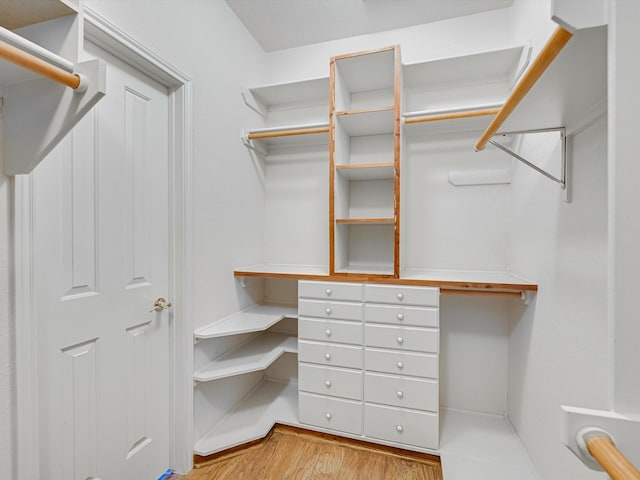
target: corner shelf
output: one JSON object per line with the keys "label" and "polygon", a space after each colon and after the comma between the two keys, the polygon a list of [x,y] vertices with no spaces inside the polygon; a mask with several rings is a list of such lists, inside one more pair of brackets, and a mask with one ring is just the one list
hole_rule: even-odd
{"label": "corner shelf", "polygon": [[256,335],[246,342],[216,358],[194,373],[194,380],[200,382],[206,382],[257,371],[264,370],[282,355],[286,353],[297,353],[297,337],[292,335],[277,333],[264,333]]}
{"label": "corner shelf", "polygon": [[298,396],[297,385],[265,379],[230,412],[201,438],[195,443],[194,454],[202,456],[206,456],[264,437],[276,423],[294,426],[302,426],[298,421]]}
{"label": "corner shelf", "polygon": [[264,331],[285,318],[297,318],[297,305],[256,304],[242,311],[229,316],[196,331],[194,335],[195,339],[199,340],[234,335],[253,332]]}

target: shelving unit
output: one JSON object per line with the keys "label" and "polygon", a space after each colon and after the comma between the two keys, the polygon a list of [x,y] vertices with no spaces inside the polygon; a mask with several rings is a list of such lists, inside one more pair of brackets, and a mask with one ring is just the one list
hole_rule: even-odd
{"label": "shelving unit", "polygon": [[297,306],[291,305],[256,304],[242,311],[222,319],[212,324],[197,330],[194,335],[196,340],[201,340],[245,333],[264,331],[285,318],[297,318]]}

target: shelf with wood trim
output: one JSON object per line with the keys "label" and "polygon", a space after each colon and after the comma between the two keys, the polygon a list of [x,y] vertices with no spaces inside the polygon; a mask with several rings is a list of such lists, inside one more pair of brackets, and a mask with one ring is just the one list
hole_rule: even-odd
{"label": "shelf with wood trim", "polygon": [[297,337],[286,334],[269,332],[255,335],[250,339],[237,347],[223,354],[197,370],[194,374],[194,380],[200,382],[206,382],[251,372],[264,370],[285,353],[297,353]]}
{"label": "shelf with wood trim", "polygon": [[407,270],[402,272],[400,278],[379,278],[375,275],[355,274],[348,276],[331,276],[325,271],[326,267],[309,267],[285,265],[269,265],[261,266],[257,265],[249,268],[234,270],[234,276],[239,278],[246,277],[271,278],[289,278],[301,280],[311,280],[392,284],[439,287],[447,293],[461,292],[476,295],[482,294],[487,295],[509,293],[520,295],[521,292],[538,292],[538,284],[508,272],[494,271],[429,270]]}
{"label": "shelf with wood trim", "polygon": [[336,219],[336,224],[373,224],[394,224],[394,217],[383,217],[381,218],[340,218]]}
{"label": "shelf with wood trim", "polygon": [[335,113],[337,128],[342,128],[350,136],[367,136],[385,134],[392,134],[394,131],[394,120],[395,110],[392,106],[364,110],[350,111],[341,111]]}
{"label": "shelf with wood trim", "polygon": [[346,179],[359,181],[360,180],[368,180],[393,179],[395,167],[393,163],[372,163],[368,164],[357,164],[353,165],[349,164],[345,165],[336,165],[336,172]]}

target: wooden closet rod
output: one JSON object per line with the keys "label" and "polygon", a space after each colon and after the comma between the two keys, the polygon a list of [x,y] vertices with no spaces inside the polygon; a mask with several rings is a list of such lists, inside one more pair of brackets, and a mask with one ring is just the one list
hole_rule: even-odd
{"label": "wooden closet rod", "polygon": [[480,151],[484,149],[487,143],[496,133],[515,108],[535,84],[544,72],[557,56],[571,38],[573,34],[561,27],[557,27],[552,35],[529,68],[513,90],[503,106],[493,120],[476,144],[475,150]]}
{"label": "wooden closet rod", "polygon": [[596,435],[586,440],[586,445],[589,452],[613,480],[640,480],[640,473],[628,459],[621,453],[610,439],[602,435]]}
{"label": "wooden closet rod", "polygon": [[456,112],[422,116],[418,117],[408,117],[404,119],[404,124],[414,124],[418,123],[457,119],[491,115],[495,115],[501,110],[498,108],[490,108],[486,109],[472,110]]}
{"label": "wooden closet rod", "polygon": [[78,89],[82,84],[80,75],[68,72],[37,57],[29,53],[23,51],[5,42],[0,41],[0,58],[4,59],[10,62],[74,89]]}
{"label": "wooden closet rod", "polygon": [[312,134],[325,133],[329,132],[329,126],[325,127],[319,127],[305,128],[286,130],[277,130],[273,131],[263,132],[247,133],[247,140],[273,138],[289,136],[302,135]]}

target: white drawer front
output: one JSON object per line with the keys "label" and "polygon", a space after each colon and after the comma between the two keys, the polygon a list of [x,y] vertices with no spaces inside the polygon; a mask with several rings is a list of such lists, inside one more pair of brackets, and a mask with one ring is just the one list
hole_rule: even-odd
{"label": "white drawer front", "polygon": [[298,321],[298,337],[303,339],[362,345],[363,341],[363,324],[359,322],[313,319],[301,317]]}
{"label": "white drawer front", "polygon": [[299,316],[310,316],[318,318],[341,319],[362,321],[363,304],[359,303],[339,302],[334,301],[306,300],[301,299],[298,303],[298,312]]}
{"label": "white drawer front", "polygon": [[431,306],[437,307],[439,304],[439,289],[430,287],[418,287],[399,285],[365,285],[364,294],[366,302],[408,305]]}
{"label": "white drawer front", "polygon": [[298,360],[301,362],[306,362],[329,366],[336,366],[349,368],[362,369],[363,361],[362,347],[349,346],[299,340],[298,343]]}
{"label": "white drawer front", "polygon": [[298,297],[321,299],[336,300],[343,300],[362,301],[363,295],[363,285],[356,283],[322,282],[299,281],[298,286]]}
{"label": "white drawer front", "polygon": [[299,393],[299,418],[301,423],[318,426],[324,428],[355,434],[362,434],[362,403],[346,400],[303,393]]}
{"label": "white drawer front", "polygon": [[409,411],[401,409],[365,404],[365,436],[434,450],[438,450],[439,426],[438,414],[433,413]]}
{"label": "white drawer front", "polygon": [[379,374],[365,373],[364,386],[364,397],[366,402],[378,403],[386,405],[393,405],[401,407],[435,412],[439,411],[438,384],[437,380],[430,380]]}
{"label": "white drawer front", "polygon": [[346,370],[300,363],[298,369],[298,390],[314,393],[327,395],[355,400],[362,400],[362,373],[359,371]]}
{"label": "white drawer front", "polygon": [[364,352],[364,368],[369,371],[419,377],[425,377],[435,379],[439,378],[439,360],[437,354],[426,354],[380,350],[366,348]]}
{"label": "white drawer front", "polygon": [[401,325],[409,325],[425,327],[433,327],[437,328],[439,325],[439,309],[431,307],[411,307],[395,305],[387,305],[365,304],[365,321],[368,322]]}
{"label": "white drawer front", "polygon": [[439,337],[439,331],[436,329],[431,329],[411,327],[401,327],[381,325],[365,325],[365,345],[371,347],[388,348],[421,352],[438,353]]}

